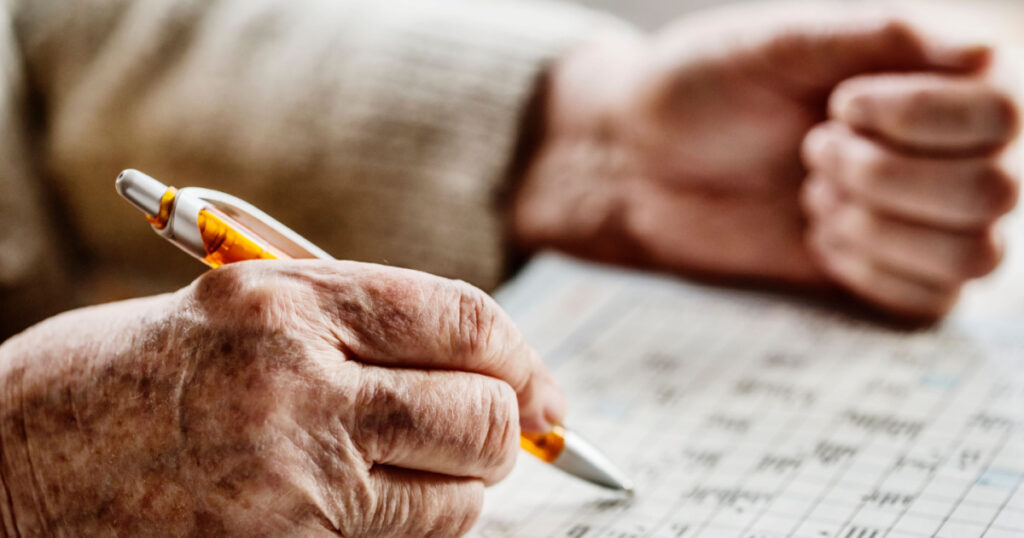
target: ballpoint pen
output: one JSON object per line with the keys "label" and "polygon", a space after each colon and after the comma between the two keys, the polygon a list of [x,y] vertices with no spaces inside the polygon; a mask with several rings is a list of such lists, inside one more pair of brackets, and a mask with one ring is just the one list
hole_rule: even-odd
{"label": "ballpoint pen", "polygon": [[[136,170],[124,170],[116,179],[117,192],[146,215],[155,232],[212,268],[239,261],[258,259],[283,259],[304,258],[333,259],[330,255],[265,213],[238,198],[215,190],[193,187],[178,190]],[[525,433],[520,436],[522,448],[544,461],[576,477],[607,488],[632,493],[632,485],[621,470],[588,441],[561,426],[555,426],[551,432],[544,434]]]}

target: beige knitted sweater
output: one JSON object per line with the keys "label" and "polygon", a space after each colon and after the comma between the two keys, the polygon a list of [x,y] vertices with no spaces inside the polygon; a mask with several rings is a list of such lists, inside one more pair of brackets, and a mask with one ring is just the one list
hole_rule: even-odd
{"label": "beige knitted sweater", "polygon": [[173,185],[223,189],[255,203],[338,257],[398,265],[465,279],[488,290],[500,281],[508,264],[501,198],[524,112],[546,63],[597,27],[618,22],[580,8],[546,2],[475,0],[0,0],[0,337],[76,304],[176,289],[199,274],[203,267],[154,236],[140,216],[114,193],[113,179],[122,168],[135,167]]}

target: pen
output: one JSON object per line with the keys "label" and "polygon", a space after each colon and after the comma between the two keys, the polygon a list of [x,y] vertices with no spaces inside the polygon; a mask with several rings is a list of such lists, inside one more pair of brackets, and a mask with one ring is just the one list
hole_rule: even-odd
{"label": "pen", "polygon": [[[234,262],[258,259],[283,259],[304,258],[333,259],[330,255],[265,213],[238,198],[218,191],[194,187],[175,189],[139,171],[130,169],[121,172],[116,181],[116,188],[119,194],[144,213],[156,233],[212,268]],[[606,488],[633,493],[632,484],[622,471],[588,441],[561,426],[555,426],[551,432],[544,434],[525,433],[521,435],[521,447],[542,460],[574,476]]]}

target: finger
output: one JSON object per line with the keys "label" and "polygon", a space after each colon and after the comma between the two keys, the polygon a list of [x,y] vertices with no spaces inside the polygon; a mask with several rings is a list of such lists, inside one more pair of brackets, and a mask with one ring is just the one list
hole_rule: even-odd
{"label": "finger", "polygon": [[515,394],[507,383],[483,375],[450,371],[401,370],[366,366],[361,377],[361,390],[347,420],[353,440],[367,458],[376,463],[449,475],[482,478],[487,485],[503,479],[513,467],[519,446],[518,412]]}
{"label": "finger", "polygon": [[452,477],[438,474],[379,466],[371,470],[370,477],[374,498],[371,506],[362,517],[358,530],[353,536],[460,536],[468,532],[479,516],[483,504],[484,484],[478,479]]}
{"label": "finger", "polygon": [[323,307],[334,319],[330,335],[344,351],[359,360],[377,365],[457,370],[481,374],[503,380],[515,390],[519,404],[521,425],[525,431],[546,432],[565,415],[565,400],[538,354],[527,344],[512,321],[490,297],[477,288],[463,282],[446,279],[416,271],[352,262],[304,261],[305,270],[295,272],[295,277],[315,280],[315,288],[321,291]]}
{"label": "finger", "polygon": [[1001,244],[992,228],[976,232],[957,232],[920,225],[891,218],[844,199],[834,183],[819,177],[812,177],[806,184],[803,197],[806,208],[814,223],[858,252],[884,266],[893,268],[903,274],[941,285],[957,285],[968,279],[989,273],[999,264],[1002,252]]}
{"label": "finger", "polygon": [[846,192],[875,209],[906,220],[958,229],[976,229],[988,226],[1015,205],[1018,193],[1018,183],[995,158],[940,159],[903,154],[855,133],[843,124],[833,121],[818,126],[809,133],[803,144],[804,161],[809,169],[839,183]]}
{"label": "finger", "polygon": [[1018,112],[1013,97],[982,78],[924,73],[893,75],[868,75],[852,78],[841,83],[831,95],[829,106],[831,116],[857,129],[870,133],[899,146],[934,152],[980,152],[1003,146],[1013,138],[1018,128]]}
{"label": "finger", "polygon": [[808,231],[808,246],[817,259],[823,271],[841,285],[868,302],[894,315],[915,319],[937,319],[949,311],[957,299],[959,288],[934,285],[898,274],[857,253],[838,238],[829,235],[826,229],[818,226],[811,226]]}

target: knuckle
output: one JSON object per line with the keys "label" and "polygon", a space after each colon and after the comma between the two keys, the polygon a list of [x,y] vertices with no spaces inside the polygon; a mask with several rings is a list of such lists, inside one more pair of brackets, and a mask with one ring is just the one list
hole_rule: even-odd
{"label": "knuckle", "polygon": [[921,35],[909,21],[904,17],[896,15],[891,15],[880,18],[877,33],[877,41],[879,45],[885,47],[883,50],[891,51],[894,60],[911,61],[920,61],[922,56],[926,54],[924,41]]}
{"label": "knuckle", "polygon": [[835,148],[836,144],[834,130],[828,122],[812,128],[805,137],[802,146],[802,155],[805,165],[811,169],[827,169],[835,167]]}
{"label": "knuckle", "polygon": [[388,460],[401,437],[412,434],[417,428],[414,414],[410,406],[402,397],[398,390],[384,383],[367,383],[361,387],[356,399],[359,414],[355,419],[353,437],[365,455],[380,460]]}
{"label": "knuckle", "polygon": [[844,246],[845,242],[836,230],[833,224],[820,222],[811,224],[806,233],[806,240],[809,248],[817,259],[823,265],[823,269],[827,272],[836,270],[836,262],[848,255]]}
{"label": "knuckle", "polygon": [[844,105],[849,104],[851,99],[860,94],[864,83],[863,77],[853,76],[837,83],[829,97],[829,106],[834,109],[843,107],[837,105]]}
{"label": "knuckle", "polygon": [[428,511],[415,509],[426,499],[430,499],[432,492],[428,490],[422,485],[414,483],[402,483],[388,489],[387,494],[377,498],[371,511],[373,523],[370,527],[374,529],[394,529],[429,528],[431,524],[422,520],[427,519]]}
{"label": "knuckle", "polygon": [[834,214],[844,203],[843,189],[833,177],[822,174],[814,174],[805,184],[801,193],[801,201],[803,208],[812,220],[829,220]]}
{"label": "knuckle", "polygon": [[279,318],[283,295],[277,279],[263,271],[264,264],[244,262],[224,266],[208,271],[195,280],[192,287],[192,299],[206,311],[215,312],[218,317],[228,317],[244,325],[272,325]]}
{"label": "knuckle", "polygon": [[879,33],[881,40],[893,48],[888,50],[906,50],[907,48],[919,46],[919,39],[909,23],[905,19],[897,17],[891,16],[881,19],[880,24]]}
{"label": "knuckle", "polygon": [[994,229],[989,229],[971,239],[969,248],[965,252],[962,262],[965,276],[970,277],[982,276],[991,272],[998,266],[1002,259],[1003,253],[1002,243]]}
{"label": "knuckle", "polygon": [[517,454],[519,431],[518,406],[516,394],[510,385],[501,381],[488,378],[484,384],[483,395],[485,402],[485,417],[487,427],[478,441],[480,449],[480,462],[489,470],[487,474],[491,481],[496,481],[507,476],[514,464]]}
{"label": "knuckle", "polygon": [[953,309],[959,297],[959,286],[950,286],[934,290],[930,295],[928,300],[923,303],[920,313],[923,317],[936,319],[946,315]]}
{"label": "knuckle", "polygon": [[449,484],[439,489],[424,483],[418,483],[404,487],[390,504],[394,506],[387,511],[392,519],[385,519],[376,526],[382,531],[378,536],[411,536],[438,537],[461,536],[467,533],[475,523],[482,511],[484,498],[483,485],[478,481],[471,481],[460,484]]}
{"label": "knuckle", "polygon": [[199,299],[207,299],[219,301],[223,299],[234,297],[235,293],[245,288],[246,282],[249,278],[249,264],[240,263],[227,265],[207,271],[194,281],[195,293]]}
{"label": "knuckle", "polygon": [[879,82],[874,77],[856,76],[839,83],[829,98],[828,106],[830,115],[834,118],[837,124],[836,132],[841,132],[839,125],[847,129],[851,127],[860,129],[875,130],[878,126],[878,105],[876,88]]}
{"label": "knuckle", "polygon": [[996,91],[992,100],[992,110],[993,122],[996,127],[996,136],[998,140],[1003,141],[1010,140],[1019,132],[1020,126],[1020,114],[1019,105],[1016,99],[1011,95],[1004,91]]}
{"label": "knuckle", "polygon": [[804,213],[809,220],[813,221],[823,217],[827,209],[826,192],[825,180],[818,176],[812,176],[802,185],[799,197],[799,202]]}
{"label": "knuckle", "polygon": [[454,518],[454,523],[452,526],[453,536],[461,536],[468,533],[479,518],[482,512],[483,506],[483,489],[479,487],[475,487],[472,496],[465,504],[461,513]]}
{"label": "knuckle", "polygon": [[987,217],[998,217],[1010,211],[1018,201],[1020,188],[1018,179],[997,163],[992,162],[985,167],[979,175],[978,184],[978,189],[981,193],[980,199],[981,203],[980,212]]}
{"label": "knuckle", "polygon": [[808,249],[819,263],[825,261],[828,256],[828,246],[823,226],[819,223],[811,222],[804,233],[804,241]]}
{"label": "knuckle", "polygon": [[854,189],[861,192],[872,192],[881,189],[886,181],[897,173],[898,162],[883,152],[869,143],[865,143],[860,148],[856,155],[850,155],[846,162],[851,162],[854,170],[848,180]]}
{"label": "knuckle", "polygon": [[462,281],[455,281],[454,286],[457,297],[455,304],[456,310],[453,321],[453,336],[457,342],[454,348],[458,350],[463,357],[472,357],[476,360],[486,359],[487,352],[491,347],[498,310],[492,300],[482,290]]}
{"label": "knuckle", "polygon": [[355,281],[332,294],[328,307],[330,316],[336,319],[336,325],[345,327],[350,337],[346,343],[357,356],[361,354],[387,354],[398,345],[396,341],[400,336],[407,335],[411,338],[417,336],[416,329],[418,321],[434,312],[436,306],[431,297],[428,288],[416,279],[410,278],[401,270],[373,270],[362,275]]}
{"label": "knuckle", "polygon": [[483,484],[477,480],[467,480],[460,483],[445,481],[439,483],[429,480],[406,480],[392,482],[381,492],[364,501],[365,507],[361,509],[357,522],[345,536],[460,536],[468,532],[481,513],[483,504]]}
{"label": "knuckle", "polygon": [[804,183],[801,187],[799,195],[799,199],[800,207],[809,219],[814,219],[819,212],[819,208],[823,205],[820,200],[820,187],[819,182],[822,180],[812,175]]}
{"label": "knuckle", "polygon": [[878,235],[879,231],[879,224],[876,218],[867,210],[852,204],[847,204],[840,209],[837,214],[837,232],[846,239],[854,243],[861,243]]}

